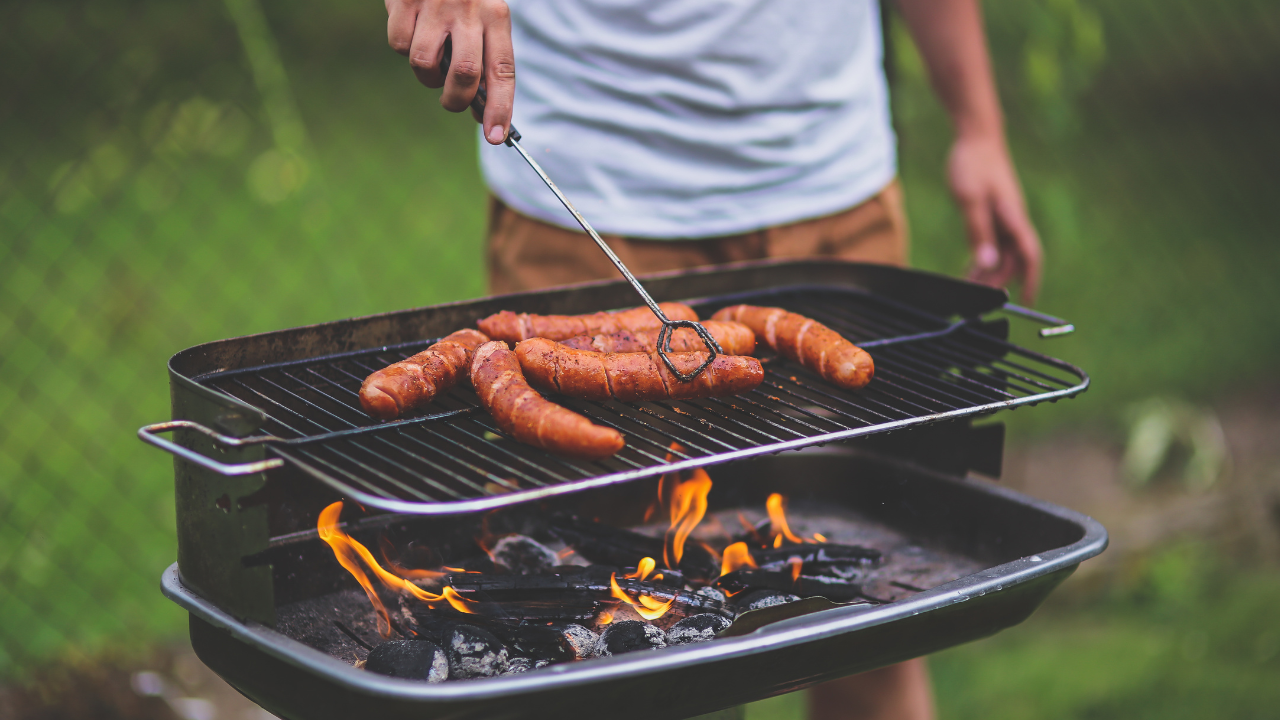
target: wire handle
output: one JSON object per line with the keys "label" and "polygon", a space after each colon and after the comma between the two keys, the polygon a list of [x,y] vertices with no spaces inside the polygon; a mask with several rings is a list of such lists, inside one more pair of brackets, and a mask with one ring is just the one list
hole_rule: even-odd
{"label": "wire handle", "polygon": [[[657,343],[657,353],[669,370],[683,382],[692,381],[708,367],[723,350],[702,324],[695,321],[680,320],[676,321],[670,320],[620,259],[561,191],[536,161],[519,143],[523,136],[510,124],[504,144],[515,149],[536,173],[631,285],[662,324]],[[708,349],[708,358],[690,373],[681,373],[667,354],[672,352],[670,343],[674,330],[681,327],[693,329]],[[487,95],[485,89],[481,86],[469,106],[478,116],[483,117]],[[447,72],[451,56],[451,42],[447,40],[443,53],[442,72]]]}
{"label": "wire handle", "polygon": [[1064,319],[1043,313],[1012,303],[1005,303],[1003,310],[1050,326],[1039,330],[1038,333],[1041,338],[1055,337],[1069,334],[1075,331],[1075,326]]}
{"label": "wire handle", "polygon": [[138,436],[142,441],[169,452],[188,461],[225,476],[234,476],[254,474],[282,467],[285,463],[283,459],[275,458],[252,462],[236,464],[223,463],[181,446],[169,440],[159,437],[156,433],[185,429],[195,430],[212,438],[222,444],[232,446],[244,446],[258,444],[279,439],[269,436],[260,436],[248,438],[236,438],[224,435],[198,423],[185,420],[176,420],[148,425],[139,429]]}

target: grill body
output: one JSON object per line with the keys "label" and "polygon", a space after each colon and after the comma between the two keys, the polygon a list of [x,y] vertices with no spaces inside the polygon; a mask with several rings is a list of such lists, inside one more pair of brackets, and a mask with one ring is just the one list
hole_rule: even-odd
{"label": "grill body", "polygon": [[[550,718],[604,713],[621,718],[681,718],[712,712],[922,655],[993,634],[1022,621],[1082,561],[1104,550],[1106,530],[1089,518],[977,480],[965,479],[898,458],[908,447],[886,445],[809,451],[718,466],[710,470],[716,484],[711,509],[736,493],[756,502],[782,481],[799,499],[852,509],[927,544],[941,545],[980,561],[984,570],[889,604],[844,606],[780,620],[748,633],[703,644],[557,666],[530,674],[432,685],[397,680],[368,673],[293,640],[263,624],[237,618],[184,585],[175,566],[163,577],[164,592],[191,613],[192,644],[202,660],[255,702],[281,717],[295,719],[371,716],[390,718]],[[619,494],[619,488],[606,488],[561,499],[568,507],[596,507]]]}

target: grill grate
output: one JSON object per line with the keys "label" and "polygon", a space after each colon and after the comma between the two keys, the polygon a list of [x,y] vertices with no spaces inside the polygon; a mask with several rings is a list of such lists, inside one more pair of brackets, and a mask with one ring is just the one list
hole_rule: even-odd
{"label": "grill grate", "polygon": [[393,511],[432,514],[472,511],[694,467],[1076,395],[1087,387],[1088,378],[1075,366],[1025,350],[985,333],[975,321],[951,322],[878,296],[855,290],[806,288],[747,293],[695,302],[700,317],[708,317],[720,307],[740,302],[783,307],[819,320],[871,352],[876,364],[876,379],[860,392],[841,391],[795,363],[763,354],[765,382],[749,394],[724,398],[640,403],[598,402],[556,397],[556,401],[625,435],[628,446],[613,458],[597,462],[566,460],[524,445],[502,435],[469,388],[456,388],[435,402],[430,415],[385,423],[370,419],[359,406],[358,389],[366,375],[425,349],[433,340],[204,375],[195,380],[261,409],[269,419],[258,434],[272,436],[270,451],[361,503]]}

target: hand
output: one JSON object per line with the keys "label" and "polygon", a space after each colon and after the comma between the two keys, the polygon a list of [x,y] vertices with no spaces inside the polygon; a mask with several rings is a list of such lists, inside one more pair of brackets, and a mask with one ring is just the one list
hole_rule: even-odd
{"label": "hand", "polygon": [[[468,108],[482,82],[488,94],[482,123],[486,140],[495,145],[503,142],[510,126],[515,88],[515,67],[508,5],[502,0],[385,0],[388,16],[388,41],[393,50],[409,57],[412,69],[420,82],[430,88],[442,88],[441,105],[450,112],[461,112]],[[451,42],[451,58],[446,77],[440,70],[446,38]]]}
{"label": "hand", "polygon": [[961,136],[952,147],[948,163],[948,179],[953,193],[964,215],[973,256],[973,265],[969,273],[970,280],[1001,288],[1015,277],[1021,282],[1021,303],[1033,304],[1039,289],[1042,265],[1042,249],[1038,235],[1028,216],[1018,178],[1003,138]]}

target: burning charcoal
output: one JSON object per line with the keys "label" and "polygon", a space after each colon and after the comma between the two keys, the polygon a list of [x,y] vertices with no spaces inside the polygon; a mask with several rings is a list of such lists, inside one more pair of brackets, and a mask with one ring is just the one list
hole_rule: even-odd
{"label": "burning charcoal", "polygon": [[733,599],[735,607],[741,612],[760,609],[795,602],[801,599],[798,596],[767,589],[759,589],[745,592]]}
{"label": "burning charcoal", "polygon": [[527,672],[534,669],[534,661],[523,657],[513,657],[508,663],[505,674],[517,674]]}
{"label": "burning charcoal", "polygon": [[449,662],[444,651],[433,643],[421,640],[397,640],[383,643],[373,648],[368,654],[364,668],[368,671],[399,678],[414,680],[425,680],[432,683],[444,681],[449,677]]}
{"label": "burning charcoal", "polygon": [[594,653],[599,636],[584,626],[577,624],[569,624],[560,629],[575,655],[579,659],[588,657]]}
{"label": "burning charcoal", "polygon": [[751,554],[762,569],[782,569],[789,565],[792,558],[800,558],[808,570],[810,565],[828,564],[834,566],[851,566],[855,568],[870,568],[879,565],[883,559],[882,553],[877,550],[860,546],[829,543],[787,545],[777,548],[752,549]]}
{"label": "burning charcoal", "polygon": [[671,645],[680,645],[713,640],[716,634],[726,629],[731,625],[731,621],[721,615],[705,613],[684,618],[673,625],[666,633],[666,644]]}
{"label": "burning charcoal", "polygon": [[559,560],[555,552],[533,539],[522,535],[510,535],[499,539],[490,552],[494,564],[516,575],[529,575],[542,572],[558,564]]}
{"label": "burning charcoal", "polygon": [[[571,545],[578,554],[592,562],[610,564],[621,567],[632,566],[641,558],[650,557],[660,560],[663,556],[663,540],[624,529],[617,528],[571,516],[561,516],[554,519],[549,528],[550,532],[567,544]],[[686,575],[694,579],[714,576],[717,563],[707,550],[696,542],[686,542],[679,568]]]}
{"label": "burning charcoal", "polygon": [[509,665],[509,653],[506,647],[489,632],[478,627],[467,625],[455,625],[451,631],[446,648],[449,663],[450,677],[461,678],[492,677],[504,673]]}
{"label": "burning charcoal", "polygon": [[837,577],[811,576],[806,573],[796,577],[789,571],[776,571],[749,569],[743,569],[728,573],[716,580],[716,585],[727,592],[736,593],[748,589],[767,589],[784,593],[792,592],[803,597],[821,596],[836,602],[848,602],[861,597],[861,585]]}
{"label": "burning charcoal", "polygon": [[643,622],[635,621],[624,621],[611,624],[600,636],[595,645],[595,655],[605,657],[643,649],[658,649],[666,646],[664,635],[658,628]]}
{"label": "burning charcoal", "polygon": [[717,603],[723,604],[727,601],[727,597],[723,591],[713,586],[706,586],[697,590],[695,594],[704,597]]}

